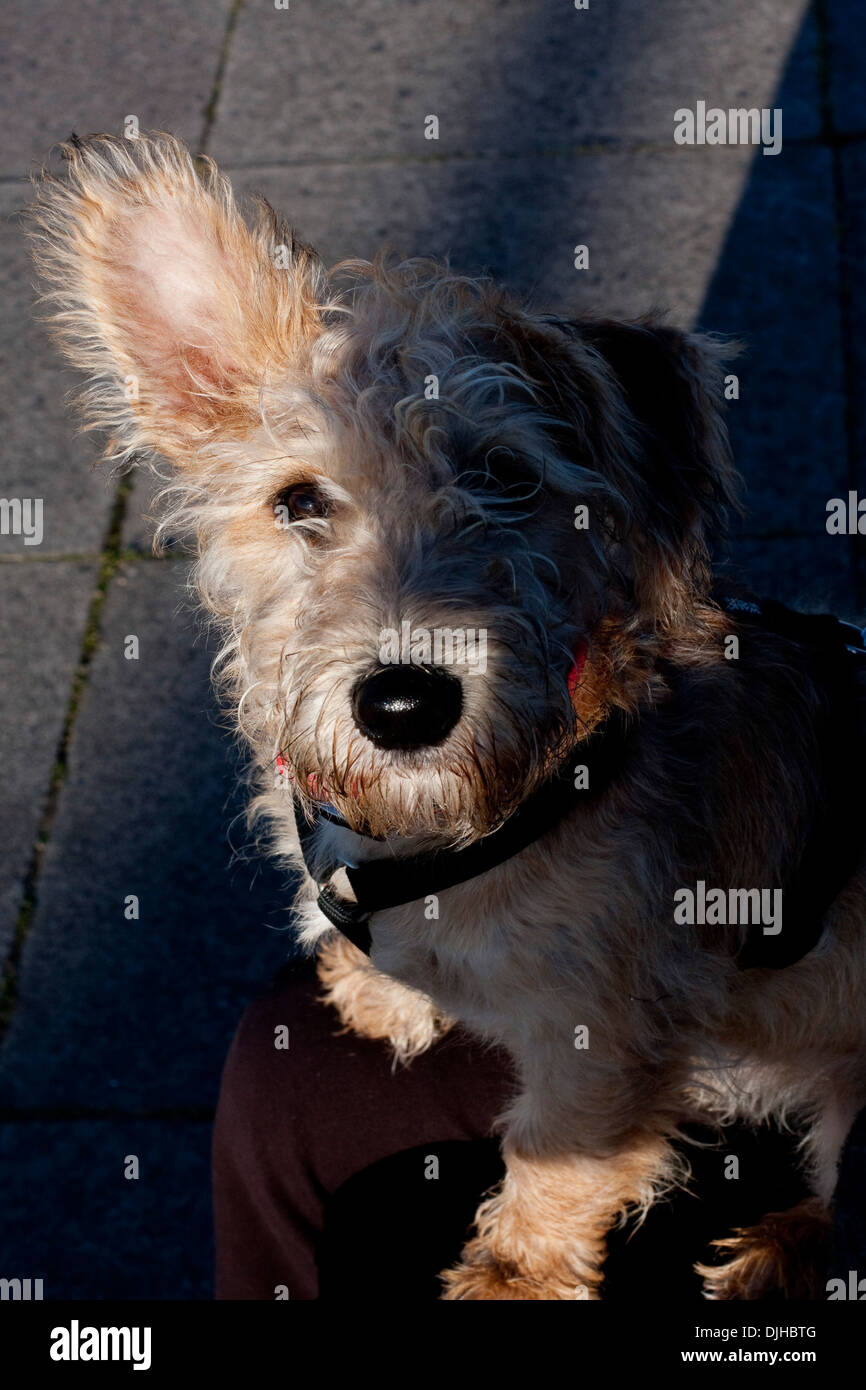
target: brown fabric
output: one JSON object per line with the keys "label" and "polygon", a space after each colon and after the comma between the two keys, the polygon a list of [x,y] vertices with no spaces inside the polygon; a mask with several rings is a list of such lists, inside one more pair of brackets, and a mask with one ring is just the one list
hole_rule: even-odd
{"label": "brown fabric", "polygon": [[[387,1157],[424,1144],[485,1138],[513,1088],[507,1057],[458,1031],[446,1037],[408,1067],[394,1070],[386,1045],[343,1033],[334,1010],[319,1001],[314,965],[304,961],[286,968],[243,1017],[225,1065],[214,1133],[214,1196],[216,1239],[216,1298],[274,1300],[277,1285],[286,1285],[291,1299],[310,1300],[318,1296],[317,1252],[329,1199],[352,1177]],[[277,1027],[289,1028],[289,1049],[274,1047]]]}

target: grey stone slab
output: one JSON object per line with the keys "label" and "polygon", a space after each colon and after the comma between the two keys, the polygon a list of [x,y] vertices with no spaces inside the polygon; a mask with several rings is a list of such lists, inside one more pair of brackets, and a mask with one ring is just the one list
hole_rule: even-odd
{"label": "grey stone slab", "polygon": [[[331,263],[346,257],[371,256],[388,244],[403,254],[448,256],[456,270],[476,275],[486,269],[520,292],[531,293],[538,306],[576,314],[594,312],[631,317],[656,306],[669,310],[675,321],[692,323],[705,296],[753,161],[750,150],[704,149],[655,154],[609,153],[577,158],[500,160],[432,164],[420,161],[365,168],[330,166],[228,170],[239,194],[263,193]],[[149,554],[159,483],[144,473],[136,481],[124,530],[124,544]],[[590,249],[590,270],[574,269],[574,247],[584,242]],[[168,464],[159,466],[163,481],[171,478]]]}
{"label": "grey stone slab", "polygon": [[0,956],[2,960],[12,938],[28,870],[51,781],[97,573],[95,563],[5,563],[0,566],[0,686],[4,713],[0,726],[0,765],[3,771],[3,794],[0,800]]}
{"label": "grey stone slab", "polygon": [[[717,574],[722,591],[724,578],[737,579],[749,585],[757,595],[776,598],[806,611],[831,611],[848,620],[854,620],[858,615],[853,573],[854,552],[847,538],[828,535],[825,530],[814,534],[784,537],[739,537],[724,560],[717,567]],[[864,613],[859,621],[866,620]]]}
{"label": "grey stone slab", "polygon": [[[104,612],[103,636],[76,723],[67,776],[39,883],[37,906],[20,971],[20,997],[0,1061],[0,1105],[73,1105],[119,1109],[212,1104],[230,1036],[247,998],[292,952],[284,879],[264,861],[231,862],[231,848],[246,845],[233,748],[220,728],[208,678],[209,651],[185,605],[185,564],[136,562],[122,569],[112,583]],[[123,909],[130,894],[139,897],[139,920],[126,920]],[[139,660],[124,659],[124,638],[139,637]]]}
{"label": "grey stone slab", "polygon": [[[793,26],[785,32],[794,36],[782,67],[779,84],[771,100],[763,104],[781,108],[783,112],[783,131],[785,140],[816,138],[822,129],[822,105],[820,71],[820,41],[814,6],[809,4],[800,7],[805,11],[798,33]],[[766,22],[776,10],[771,0],[762,7]]]}
{"label": "grey stone slab", "polygon": [[[570,312],[592,311],[627,316],[661,305],[682,322],[692,321],[702,303],[752,162],[749,150],[703,148],[659,154],[609,153],[577,158],[496,160],[447,164],[405,163],[366,168],[319,166],[314,168],[231,170],[234,184],[243,192],[262,192],[330,262],[349,256],[371,256],[387,244],[406,255],[449,255],[456,270],[474,275],[486,269],[519,291],[534,291],[538,305]],[[574,246],[590,246],[590,270],[574,270]]]}
{"label": "grey stone slab", "polygon": [[10,0],[3,6],[3,36],[0,45],[0,84],[4,93],[0,173],[26,176],[32,160],[43,161],[52,145],[75,131],[80,135],[105,131],[122,134],[126,116],[136,115],[142,128],[169,129],[195,143],[201,136],[206,106],[211,94],[230,7],[229,0],[151,0],[147,5],[131,0],[113,0],[109,6],[92,0],[74,5],[52,0],[35,5],[26,0]]}
{"label": "grey stone slab", "polygon": [[730,404],[729,418],[735,454],[748,485],[749,529],[817,534],[824,530],[827,499],[840,495],[846,480],[845,399],[839,299],[839,269],[831,152],[821,147],[791,147],[777,160],[755,159],[701,313],[703,327],[740,339],[747,351],[734,367],[740,382],[740,400]]}
{"label": "grey stone slab", "polygon": [[833,120],[837,129],[849,133],[866,131],[866,116],[863,109],[866,104],[866,18],[860,0],[829,0],[827,7],[830,86]]}
{"label": "grey stone slab", "polygon": [[[0,1179],[4,1196],[0,1217],[0,1265],[6,1278],[42,1278],[44,1300],[87,1299],[206,1299],[212,1297],[212,1241],[210,1204],[209,1123],[120,1120],[113,1121],[7,1122],[0,1126]],[[127,1156],[139,1158],[139,1178],[124,1178]]]}
{"label": "grey stone slab", "polygon": [[161,459],[158,464],[159,476],[155,475],[149,468],[136,469],[131,478],[131,490],[127,500],[122,529],[122,540],[124,548],[148,556],[154,554],[154,537],[156,529],[158,508],[155,500],[160,488],[164,486],[169,474],[169,464]]}
{"label": "grey stone slab", "polygon": [[14,214],[26,204],[26,189],[0,185],[0,436],[0,494],[7,498],[42,500],[43,538],[39,546],[25,545],[22,535],[0,534],[0,555],[97,552],[101,546],[111,509],[112,487],[106,475],[93,469],[100,450],[92,435],[79,436],[66,397],[81,380],[64,368],[43,324],[37,322],[35,279],[20,222]]}
{"label": "grey stone slab", "polygon": [[[850,355],[850,412],[851,446],[849,462],[852,484],[861,499],[866,495],[866,402],[862,385],[866,376],[866,343],[862,326],[866,317],[866,141],[857,141],[842,152],[842,184],[844,199],[844,233],[846,285],[848,297],[848,335],[847,350]],[[858,536],[849,542],[855,550],[858,579],[858,592],[866,606],[866,537]]]}
{"label": "grey stone slab", "polygon": [[[164,514],[165,506],[160,500],[159,494],[171,480],[171,467],[165,459],[158,459],[153,469],[147,466],[134,469],[130,478],[131,488],[126,504],[121,533],[123,548],[149,557],[154,555],[154,541],[158,524]],[[160,540],[160,551],[169,557],[193,553],[193,546],[169,529],[162,533]]]}
{"label": "grey stone slab", "polygon": [[[267,160],[328,160],[507,155],[598,140],[672,143],[675,109],[702,99],[719,106],[773,106],[793,48],[796,60],[787,94],[786,132],[812,135],[818,128],[815,49],[807,34],[797,48],[805,0],[775,0],[772,4],[741,0],[720,5],[711,0],[627,0],[615,6],[592,3],[584,12],[565,0],[475,0],[469,5],[452,0],[434,7],[404,0],[369,0],[361,7],[335,0],[302,1],[285,10],[268,5],[246,6],[241,13],[223,84],[212,148],[217,158],[246,163]],[[425,117],[439,117],[439,141],[425,139]]]}

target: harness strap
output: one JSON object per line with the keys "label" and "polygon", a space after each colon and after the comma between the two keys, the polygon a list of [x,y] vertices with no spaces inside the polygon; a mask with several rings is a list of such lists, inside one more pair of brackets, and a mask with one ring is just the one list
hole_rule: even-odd
{"label": "harness strap", "polygon": [[795,642],[807,649],[810,675],[824,694],[814,727],[823,793],[798,864],[784,888],[784,926],[777,935],[765,935],[760,926],[751,931],[736,960],[741,968],[781,968],[795,963],[818,945],[827,911],[856,871],[866,842],[866,756],[861,729],[860,697],[856,677],[856,661],[866,659],[864,632],[830,614],[802,614],[772,599],[755,602],[724,598],[721,603],[745,628],[756,627]]}
{"label": "harness strap", "polygon": [[[630,744],[631,731],[624,713],[614,710],[601,729],[589,735],[575,753],[588,770],[587,785],[576,786],[572,770],[561,767],[493,833],[461,849],[447,848],[405,858],[388,857],[365,862],[359,866],[335,865],[320,884],[317,904],[324,915],[364,952],[370,953],[369,919],[372,914],[443,891],[494,869],[546,834],[575,806],[589,804],[602,794],[624,764]],[[303,856],[312,877],[312,842],[318,820],[310,821],[299,808],[296,813]],[[318,813],[328,819],[336,819],[326,811]],[[344,892],[348,882],[351,898]]]}
{"label": "harness strap", "polygon": [[[785,888],[785,929],[776,936],[765,936],[761,929],[751,932],[737,958],[739,968],[782,968],[798,961],[818,944],[826,911],[855,872],[866,836],[866,754],[860,732],[860,707],[852,657],[866,660],[866,633],[830,614],[806,615],[775,601],[722,598],[720,604],[747,627],[753,624],[807,647],[825,698],[816,729],[824,788],[823,803],[793,876]],[[574,752],[589,769],[588,786],[577,788],[572,773],[561,766],[497,831],[462,849],[449,848],[406,858],[388,857],[353,866],[334,862],[321,881],[313,871],[313,839],[320,819],[345,823],[324,806],[311,821],[300,808],[295,809],[304,861],[319,887],[317,905],[327,919],[366,955],[371,949],[369,918],[375,913],[443,891],[492,870],[547,833],[576,806],[590,804],[609,786],[626,761],[636,729],[618,710]],[[858,797],[856,807],[850,795],[852,774]]]}

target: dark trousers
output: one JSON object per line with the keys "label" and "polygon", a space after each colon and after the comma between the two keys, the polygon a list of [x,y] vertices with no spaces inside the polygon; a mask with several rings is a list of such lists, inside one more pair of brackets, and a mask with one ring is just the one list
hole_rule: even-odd
{"label": "dark trousers", "polygon": [[[245,1014],[231,1048],[224,1072],[214,1138],[214,1185],[218,1298],[274,1299],[277,1286],[287,1286],[289,1298],[307,1300],[330,1295],[375,1296],[370,1280],[386,1267],[406,1296],[437,1297],[436,1273],[456,1257],[481,1195],[503,1172],[497,1143],[487,1136],[512,1087],[506,1058],[462,1034],[449,1035],[407,1067],[394,1067],[387,1045],[344,1033],[334,1009],[320,1002],[314,967],[306,962],[287,967]],[[277,1030],[289,1027],[289,1049],[276,1048]]]}
{"label": "dark trousers", "polygon": [[[503,1174],[502,1160],[491,1129],[514,1087],[507,1057],[457,1030],[407,1067],[395,1067],[387,1045],[343,1032],[335,1011],[319,1001],[314,966],[304,961],[282,970],[268,991],[251,1005],[240,1024],[225,1067],[214,1135],[214,1189],[217,1257],[216,1292],[219,1299],[323,1299],[430,1301],[439,1295],[438,1272],[456,1260],[481,1197]],[[696,1299],[701,1293],[691,1265],[708,1254],[708,1241],[796,1203],[805,1194],[793,1160],[794,1139],[765,1129],[758,1134],[732,1127],[721,1137],[696,1129],[694,1137],[712,1141],[712,1148],[687,1148],[693,1175],[690,1189],[656,1205],[641,1229],[612,1232],[605,1272],[605,1299]],[[852,1197],[840,1214],[838,1264],[862,1256],[863,1228],[864,1112],[849,1142],[839,1187]],[[739,1180],[725,1179],[727,1154],[739,1156]]]}

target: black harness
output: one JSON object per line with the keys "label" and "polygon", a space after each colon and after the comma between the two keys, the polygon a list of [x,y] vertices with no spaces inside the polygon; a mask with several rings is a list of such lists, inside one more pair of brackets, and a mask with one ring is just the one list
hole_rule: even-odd
{"label": "black harness", "polygon": [[772,632],[806,649],[809,674],[823,693],[814,728],[822,788],[821,803],[803,847],[800,860],[784,888],[784,930],[777,935],[765,935],[760,927],[751,932],[737,958],[740,968],[781,968],[794,964],[818,945],[826,912],[855,873],[866,845],[866,797],[864,793],[866,762],[856,665],[866,659],[866,632],[829,614],[803,614],[774,600],[748,601],[728,598],[720,602],[746,630],[754,626]]}
{"label": "black harness", "polygon": [[[795,963],[817,945],[826,911],[854,873],[864,846],[864,778],[851,775],[852,752],[865,772],[854,663],[866,657],[865,632],[830,615],[804,615],[773,601],[719,600],[745,628],[755,624],[808,647],[826,697],[817,730],[824,785],[823,811],[806,843],[799,865],[786,889],[785,930],[774,937],[753,931],[737,959],[740,968],[779,968]],[[463,848],[447,848],[413,856],[376,859],[354,866],[338,861],[328,866],[324,878],[314,873],[313,841],[321,819],[344,826],[341,816],[323,806],[311,820],[296,806],[296,816],[304,861],[319,889],[317,905],[327,919],[366,955],[371,952],[370,919],[374,913],[426,898],[494,869],[546,834],[578,806],[587,806],[609,787],[627,761],[637,727],[616,710],[579,747],[581,761],[589,770],[586,786],[576,786],[571,770],[560,768],[493,833]],[[859,803],[855,807],[849,797],[852,780]]]}
{"label": "black harness", "polygon": [[[421,899],[468,881],[504,863],[547,833],[578,805],[586,805],[604,792],[625,763],[633,734],[622,712],[615,711],[596,732],[589,735],[580,747],[581,762],[588,768],[587,787],[577,787],[572,773],[561,768],[517,808],[497,831],[463,848],[445,848],[416,856],[375,859],[356,866],[335,864],[326,881],[319,881],[318,906],[325,916],[363,952],[370,954],[369,918],[376,912]],[[321,818],[343,826],[343,820],[325,808],[310,822],[300,810],[296,811],[301,846],[307,868],[311,873],[313,838]]]}

